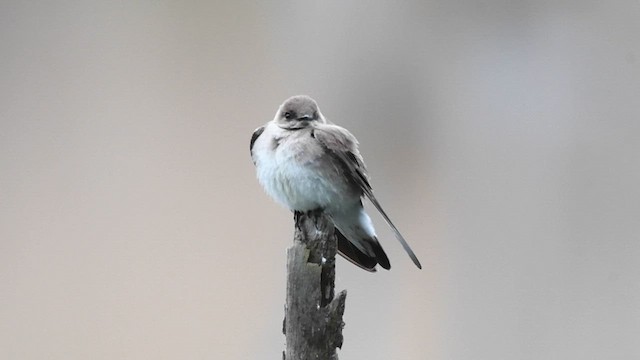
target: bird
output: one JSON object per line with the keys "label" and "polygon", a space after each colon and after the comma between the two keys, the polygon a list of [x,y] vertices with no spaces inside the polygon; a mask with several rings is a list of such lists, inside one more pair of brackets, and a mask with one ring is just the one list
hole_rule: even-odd
{"label": "bird", "polygon": [[338,253],[351,262],[364,270],[376,272],[376,264],[388,271],[391,267],[388,257],[379,242],[371,219],[364,209],[362,199],[367,198],[387,223],[415,265],[421,270],[420,262],[409,245],[384,210],[374,195],[365,164],[358,148],[358,141],[349,131],[327,120],[320,111],[317,102],[309,96],[297,95],[286,99],[279,107],[273,119],[253,132],[250,142],[250,154],[256,170],[258,180],[268,195],[295,213],[315,211],[322,211],[333,223],[338,244]]}

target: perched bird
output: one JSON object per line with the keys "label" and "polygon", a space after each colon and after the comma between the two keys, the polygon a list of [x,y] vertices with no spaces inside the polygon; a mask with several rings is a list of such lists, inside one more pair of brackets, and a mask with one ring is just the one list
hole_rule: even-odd
{"label": "perched bird", "polygon": [[390,269],[390,263],[378,240],[370,218],[363,208],[362,197],[367,197],[389,225],[416,266],[421,269],[421,264],[407,243],[382,208],[373,193],[362,157],[359,152],[357,140],[349,131],[326,120],[313,99],[300,94],[287,99],[279,108],[273,120],[254,131],[250,143],[250,153],[257,170],[258,180],[270,196],[294,212],[322,210],[335,225],[338,242],[338,252],[353,263],[368,271],[374,271],[377,264],[386,269]]}

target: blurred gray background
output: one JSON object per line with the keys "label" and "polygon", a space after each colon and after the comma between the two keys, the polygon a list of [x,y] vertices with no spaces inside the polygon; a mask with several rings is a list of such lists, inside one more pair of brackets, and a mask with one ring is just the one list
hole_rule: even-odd
{"label": "blurred gray background", "polygon": [[394,268],[371,275],[339,259],[337,289],[348,289],[342,359],[640,359],[640,3],[636,1],[416,1],[354,1],[211,2],[207,1],[4,1],[0,7],[0,359],[279,359],[285,342],[281,333],[285,284],[285,251],[292,238],[292,215],[268,199],[257,182],[247,146],[253,129],[270,120],[283,99],[302,92],[315,97],[327,118],[348,128],[358,137],[379,198],[423,262],[422,272],[414,267],[378,216],[372,217]]}

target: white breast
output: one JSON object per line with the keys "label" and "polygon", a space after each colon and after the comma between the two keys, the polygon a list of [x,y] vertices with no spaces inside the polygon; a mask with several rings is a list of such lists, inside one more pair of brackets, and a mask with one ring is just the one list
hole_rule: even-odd
{"label": "white breast", "polygon": [[[263,186],[268,194],[280,203],[292,210],[307,211],[319,208],[335,207],[350,198],[346,184],[335,167],[324,163],[326,159],[318,145],[311,137],[305,138],[303,132],[288,133],[273,124],[269,124],[254,145],[253,155],[256,162],[258,180]],[[277,147],[274,139],[278,139],[279,143]]]}

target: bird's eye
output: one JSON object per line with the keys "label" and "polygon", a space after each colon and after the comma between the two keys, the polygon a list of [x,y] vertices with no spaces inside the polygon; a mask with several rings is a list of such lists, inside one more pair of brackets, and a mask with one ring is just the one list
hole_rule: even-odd
{"label": "bird's eye", "polygon": [[293,115],[289,112],[286,112],[285,111],[284,116],[286,119],[290,119],[292,116]]}

